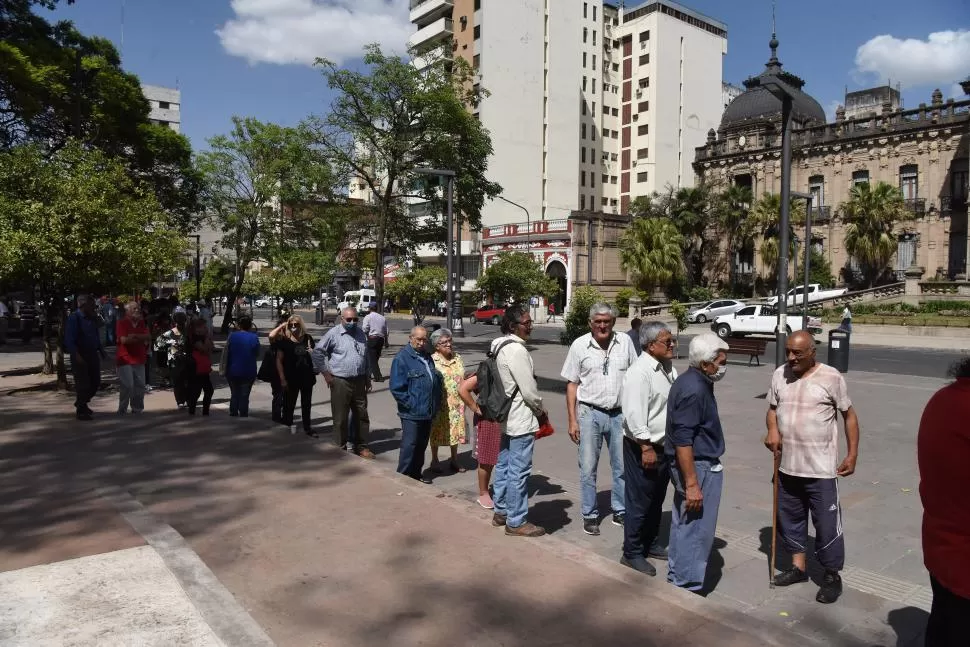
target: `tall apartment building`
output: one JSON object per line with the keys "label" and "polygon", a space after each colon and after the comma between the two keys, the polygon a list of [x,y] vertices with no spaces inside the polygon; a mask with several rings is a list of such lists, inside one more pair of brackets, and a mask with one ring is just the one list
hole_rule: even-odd
{"label": "tall apartment building", "polygon": [[143,84],[142,89],[145,96],[149,101],[151,109],[149,118],[152,123],[166,125],[176,132],[180,132],[181,114],[181,97],[178,89]]}
{"label": "tall apartment building", "polygon": [[721,62],[726,50],[727,26],[669,0],[650,0],[632,9],[600,0],[410,0],[410,21],[417,27],[408,45],[421,48],[442,44],[446,53],[467,59],[477,72],[477,81],[490,93],[474,111],[491,134],[494,153],[489,162],[489,176],[503,187],[505,201],[495,200],[483,208],[482,250],[484,265],[500,251],[529,250],[552,275],[562,279],[564,296],[570,291],[565,278],[571,276],[569,214],[578,210],[624,213],[634,198],[672,187],[692,186],[696,178],[691,165],[695,148],[705,143],[707,130],[718,125],[723,110]]}

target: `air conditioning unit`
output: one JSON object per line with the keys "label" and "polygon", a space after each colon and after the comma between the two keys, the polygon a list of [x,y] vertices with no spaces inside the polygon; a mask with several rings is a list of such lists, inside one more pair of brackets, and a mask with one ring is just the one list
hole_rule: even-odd
{"label": "air conditioning unit", "polygon": [[642,89],[638,88],[635,92],[635,93],[638,98],[642,96]]}
{"label": "air conditioning unit", "polygon": [[632,160],[631,165],[634,167],[638,166],[637,165],[637,160]]}

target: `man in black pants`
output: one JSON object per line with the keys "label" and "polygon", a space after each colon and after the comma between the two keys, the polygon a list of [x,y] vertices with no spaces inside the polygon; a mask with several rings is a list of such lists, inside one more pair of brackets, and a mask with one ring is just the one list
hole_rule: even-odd
{"label": "man in black pants", "polygon": [[677,371],[672,365],[674,343],[670,329],[660,321],[653,321],[639,327],[637,346],[646,351],[629,367],[624,378],[621,402],[624,417],[623,432],[625,499],[624,538],[622,564],[651,576],[656,575],[656,569],[646,558],[667,559],[667,554],[658,537],[663,505],[670,479],[669,468],[663,446],[666,433],[667,401],[671,386],[677,377]]}
{"label": "man in black pants", "polygon": [[385,316],[373,310],[363,318],[362,329],[367,338],[368,361],[373,382],[382,382],[384,378],[380,370],[379,361],[382,350],[387,345],[388,331]]}
{"label": "man in black pants", "polygon": [[75,386],[76,397],[75,404],[77,420],[92,420],[92,414],[89,403],[100,387],[101,379],[101,370],[100,359],[106,356],[101,344],[97,318],[95,314],[94,299],[88,295],[81,295],[77,297],[78,307],[66,320],[64,338],[65,350],[70,354]]}

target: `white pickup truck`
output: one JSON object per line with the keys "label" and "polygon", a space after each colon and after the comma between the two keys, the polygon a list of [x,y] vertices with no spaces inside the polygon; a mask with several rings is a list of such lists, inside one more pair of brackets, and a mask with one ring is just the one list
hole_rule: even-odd
{"label": "white pickup truck", "polygon": [[[809,284],[807,287],[808,299],[809,303],[844,295],[848,292],[848,288],[822,289],[820,284]],[[787,303],[789,306],[800,305],[803,303],[804,296],[806,289],[800,285],[788,291],[787,296]],[[774,306],[779,302],[777,295],[769,298],[766,302],[767,305]]]}
{"label": "white pickup truck", "polygon": [[[724,339],[734,336],[738,337],[751,334],[774,335],[777,324],[777,311],[773,306],[757,305],[743,307],[734,313],[717,317],[711,325],[711,329],[720,337]],[[803,317],[799,315],[788,315],[786,321],[787,332],[803,329]],[[820,318],[809,316],[808,321],[808,331],[816,335],[822,331]]]}

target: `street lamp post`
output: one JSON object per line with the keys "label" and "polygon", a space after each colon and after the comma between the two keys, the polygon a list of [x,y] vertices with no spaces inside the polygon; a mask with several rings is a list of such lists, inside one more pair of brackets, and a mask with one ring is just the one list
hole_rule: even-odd
{"label": "street lamp post", "polygon": [[[447,280],[446,285],[446,298],[448,305],[447,310],[446,325],[457,336],[464,337],[463,323],[461,314],[460,293],[460,286],[457,287],[459,301],[456,305],[455,296],[455,291],[457,283],[457,275],[455,265],[455,227],[453,210],[455,171],[451,170],[438,169],[414,168],[415,174],[443,177],[447,180],[446,192],[447,196],[446,221],[446,246],[447,250],[446,263]],[[455,315],[457,305],[458,316]]]}
{"label": "street lamp post", "polygon": [[[504,197],[500,195],[496,195],[497,198],[507,203],[522,209],[526,215],[526,223],[527,227],[526,236],[527,253],[532,259],[531,240],[531,221],[530,214],[527,208],[520,204]],[[536,314],[533,310],[532,316],[536,319]],[[530,311],[534,307],[530,305]]]}
{"label": "street lamp post", "polygon": [[[966,280],[970,282],[970,145],[968,145],[968,163],[967,184],[965,196],[966,228],[966,250],[964,274]],[[970,77],[960,83],[962,89],[965,94],[970,96]],[[970,131],[970,119],[968,119],[968,131]]]}
{"label": "street lamp post", "polygon": [[[813,195],[810,193],[791,191],[791,197],[806,200],[805,244],[804,253],[804,269],[803,292],[802,321],[802,330],[808,330],[808,292],[807,288],[810,278],[810,263],[812,215]],[[796,254],[796,266],[794,273],[797,277],[797,251]]]}
{"label": "street lamp post", "polygon": [[196,302],[200,302],[201,298],[201,236],[198,234],[190,234],[189,238],[195,238],[196,242],[195,272],[196,294]]}
{"label": "street lamp post", "polygon": [[[781,215],[777,272],[778,315],[776,331],[776,367],[785,362],[785,347],[787,336],[787,302],[789,249],[791,157],[791,118],[793,105],[794,89],[782,78],[776,74],[766,74],[747,81],[751,87],[762,86],[782,102],[782,161],[781,184]],[[773,37],[773,61],[775,48],[777,44]]]}

